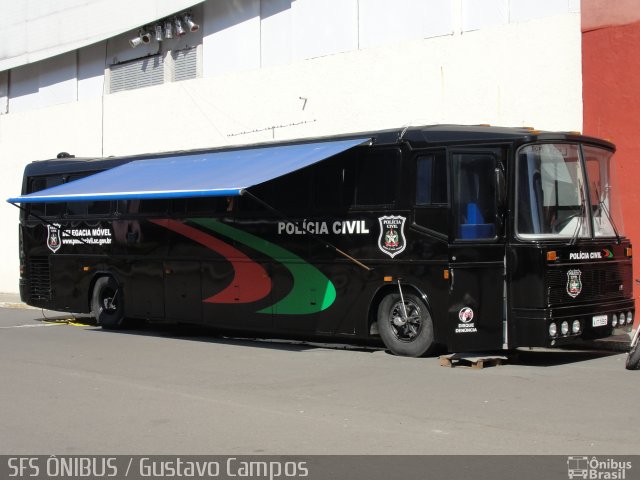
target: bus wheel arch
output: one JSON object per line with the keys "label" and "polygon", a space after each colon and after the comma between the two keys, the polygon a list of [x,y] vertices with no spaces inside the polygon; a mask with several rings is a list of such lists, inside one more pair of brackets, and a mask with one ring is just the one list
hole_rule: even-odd
{"label": "bus wheel arch", "polygon": [[394,285],[385,286],[378,290],[372,301],[369,314],[369,328],[371,333],[377,331],[386,347],[394,354],[402,356],[418,357],[432,353],[436,349],[435,334],[430,305],[427,296],[413,285],[405,284],[402,289],[404,303],[403,307],[398,286]]}
{"label": "bus wheel arch", "polygon": [[110,274],[97,274],[93,281],[91,289],[90,306],[91,312],[97,322],[104,329],[118,329],[123,327],[124,323],[124,304],[122,284],[117,281],[115,277]]}

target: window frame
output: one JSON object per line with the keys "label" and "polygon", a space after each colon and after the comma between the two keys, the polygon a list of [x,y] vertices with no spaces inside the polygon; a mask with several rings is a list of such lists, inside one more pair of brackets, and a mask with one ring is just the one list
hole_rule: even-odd
{"label": "window frame", "polygon": [[[410,173],[407,181],[411,183],[405,187],[410,191],[410,204],[412,211],[412,226],[422,232],[444,241],[448,241],[451,219],[450,211],[451,197],[451,189],[450,185],[451,179],[449,158],[447,148],[441,147],[439,148],[425,149],[416,151],[409,157],[410,165],[408,170]],[[444,181],[445,197],[444,202],[440,202],[425,204],[417,204],[418,184],[418,159],[429,156],[437,160],[439,156],[444,167]],[[443,228],[437,229],[438,225]]]}
{"label": "window frame", "polygon": [[[469,146],[449,148],[447,152],[448,165],[450,170],[449,180],[450,220],[450,239],[452,243],[460,244],[479,243],[491,244],[500,241],[504,234],[504,229],[498,219],[501,214],[497,199],[494,170],[497,168],[504,168],[505,149],[499,145],[494,145],[486,146],[478,145],[476,146]],[[459,207],[459,200],[457,163],[456,156],[471,155],[477,155],[490,156],[493,160],[490,178],[493,192],[492,201],[495,215],[489,223],[494,226],[494,235],[491,237],[469,238],[461,238],[460,232],[461,220],[461,215]]]}

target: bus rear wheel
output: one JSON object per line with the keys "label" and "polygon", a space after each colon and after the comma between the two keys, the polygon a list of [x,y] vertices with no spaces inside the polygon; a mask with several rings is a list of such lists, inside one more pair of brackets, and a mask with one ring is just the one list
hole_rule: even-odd
{"label": "bus rear wheel", "polygon": [[379,333],[386,347],[393,353],[401,356],[418,357],[430,353],[434,348],[434,335],[432,319],[427,307],[423,300],[411,292],[404,295],[404,306],[399,294],[389,294],[383,298],[378,309],[377,321]]}
{"label": "bus rear wheel", "polygon": [[98,323],[105,329],[117,329],[122,328],[124,321],[124,305],[122,299],[122,293],[116,280],[111,277],[101,277],[96,282],[93,289],[91,304],[92,313]]}

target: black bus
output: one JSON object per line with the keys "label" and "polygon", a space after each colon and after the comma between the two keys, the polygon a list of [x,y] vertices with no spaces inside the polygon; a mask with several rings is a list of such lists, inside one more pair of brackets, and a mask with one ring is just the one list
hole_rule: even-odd
{"label": "black bus", "polygon": [[436,125],[250,146],[99,159],[60,158],[30,163],[25,170],[21,196],[8,200],[20,207],[20,294],[26,304],[59,311],[92,312],[104,328],[119,328],[129,319],[203,324],[227,332],[356,343],[383,341],[387,348],[398,355],[420,356],[442,348],[459,352],[560,346],[612,335],[618,329],[629,331],[633,322],[632,246],[624,234],[612,143],[573,132],[545,132],[524,128]]}

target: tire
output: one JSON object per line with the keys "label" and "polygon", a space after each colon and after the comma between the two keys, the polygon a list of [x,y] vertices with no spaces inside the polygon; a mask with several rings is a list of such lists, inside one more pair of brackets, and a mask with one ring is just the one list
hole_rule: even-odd
{"label": "tire", "polygon": [[122,292],[116,280],[111,277],[101,277],[96,282],[93,289],[91,304],[92,313],[98,323],[105,329],[119,329],[123,327],[124,323],[124,305]]}
{"label": "tire", "polygon": [[640,366],[640,335],[636,334],[634,337],[635,343],[631,345],[631,348],[627,357],[626,364],[626,369],[631,370],[637,370]]}
{"label": "tire", "polygon": [[431,353],[435,347],[432,318],[424,301],[415,294],[407,293],[404,297],[404,302],[407,313],[408,321],[404,321],[404,311],[399,294],[389,294],[383,298],[378,308],[377,317],[378,331],[386,347],[393,353],[400,356],[419,357]]}

